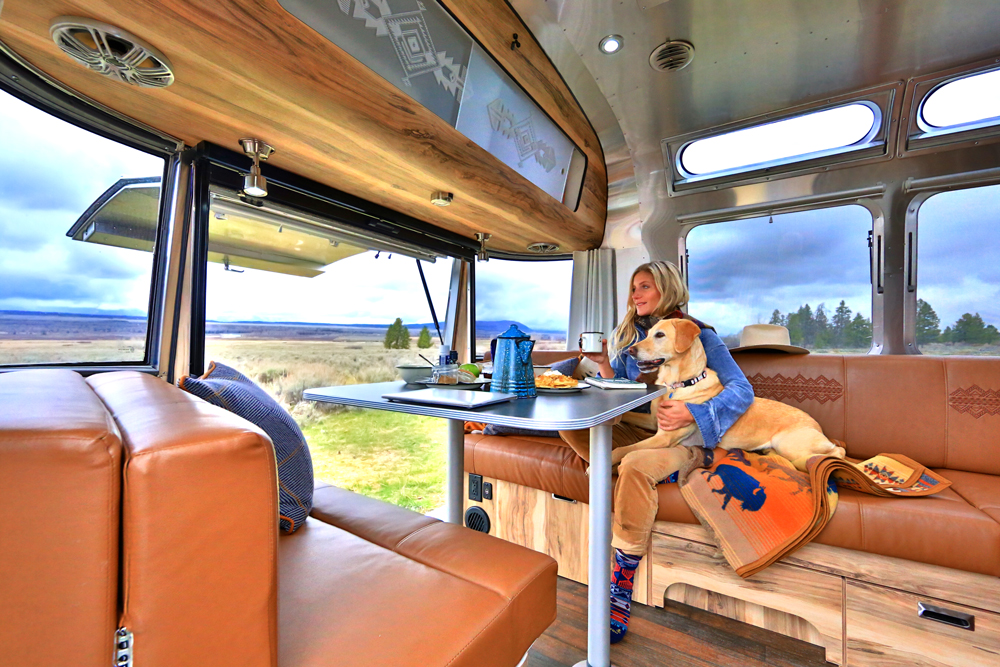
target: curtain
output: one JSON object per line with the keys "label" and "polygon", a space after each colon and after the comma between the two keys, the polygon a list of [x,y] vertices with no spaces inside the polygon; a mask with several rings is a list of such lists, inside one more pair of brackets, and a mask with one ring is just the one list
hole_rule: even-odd
{"label": "curtain", "polygon": [[574,350],[578,348],[578,338],[580,333],[587,331],[602,331],[605,338],[609,338],[617,322],[616,274],[615,269],[615,250],[608,248],[601,248],[595,250],[573,252],[573,277],[567,349]]}

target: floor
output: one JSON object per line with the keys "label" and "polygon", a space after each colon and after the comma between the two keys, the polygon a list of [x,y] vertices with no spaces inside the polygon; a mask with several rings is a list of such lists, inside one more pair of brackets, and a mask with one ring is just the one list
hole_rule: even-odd
{"label": "floor", "polygon": [[[612,647],[611,659],[615,667],[651,667],[656,666],[687,667],[828,667],[823,648],[671,601],[666,610],[640,605],[635,605],[628,635],[622,642]],[[558,620],[534,643],[524,667],[570,667],[586,656],[587,587],[560,577],[558,591]]]}

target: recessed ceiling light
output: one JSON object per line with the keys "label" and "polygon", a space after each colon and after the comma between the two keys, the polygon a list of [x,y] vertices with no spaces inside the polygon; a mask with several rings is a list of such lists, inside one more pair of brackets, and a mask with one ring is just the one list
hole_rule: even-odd
{"label": "recessed ceiling light", "polygon": [[605,54],[613,54],[619,51],[624,46],[624,40],[622,36],[613,34],[607,36],[602,39],[599,45],[600,50]]}
{"label": "recessed ceiling light", "polygon": [[430,201],[434,205],[441,207],[449,206],[454,201],[454,196],[452,192],[438,191],[433,194]]}

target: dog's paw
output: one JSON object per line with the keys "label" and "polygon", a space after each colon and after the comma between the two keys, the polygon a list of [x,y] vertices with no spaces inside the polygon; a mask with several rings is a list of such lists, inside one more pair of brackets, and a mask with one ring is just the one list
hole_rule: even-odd
{"label": "dog's paw", "polygon": [[836,457],[840,459],[846,459],[846,451],[843,447],[835,446],[829,455]]}

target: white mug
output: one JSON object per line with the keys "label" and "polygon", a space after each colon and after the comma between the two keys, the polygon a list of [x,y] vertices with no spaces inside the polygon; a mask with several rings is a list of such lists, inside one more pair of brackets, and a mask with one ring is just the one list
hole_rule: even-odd
{"label": "white mug", "polygon": [[585,332],[580,335],[579,343],[582,351],[589,353],[599,353],[603,351],[603,332]]}

